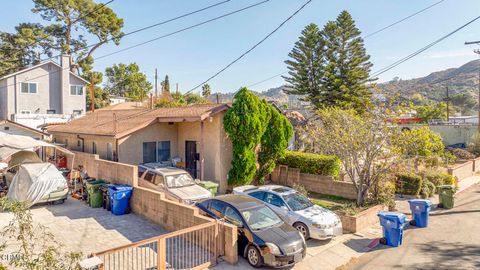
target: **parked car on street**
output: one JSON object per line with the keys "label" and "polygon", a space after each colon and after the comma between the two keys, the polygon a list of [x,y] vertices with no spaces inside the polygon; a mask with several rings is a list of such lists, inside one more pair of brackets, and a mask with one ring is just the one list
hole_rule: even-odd
{"label": "parked car on street", "polygon": [[238,227],[238,251],[240,255],[246,258],[250,265],[256,267],[260,267],[264,265],[275,267],[282,267],[292,265],[302,260],[306,254],[306,245],[305,240],[301,234],[294,228],[285,222],[272,210],[262,202],[252,197],[241,195],[224,195],[198,202],[195,205],[209,216],[218,219],[222,219]]}
{"label": "parked car on street", "polygon": [[167,198],[176,201],[188,204],[193,204],[199,200],[212,197],[211,192],[197,184],[195,180],[191,177],[189,173],[181,169],[173,167],[161,167],[156,163],[147,163],[138,166],[138,182],[139,186],[148,188],[159,191],[164,192]]}
{"label": "parked car on street", "polygon": [[250,185],[233,188],[234,194],[243,194],[251,196],[260,200],[266,203],[289,224],[302,233],[305,239],[313,238],[316,239],[328,239],[343,234],[342,224],[339,217],[333,212],[314,204],[304,195],[292,188],[278,185],[267,185],[258,187]]}

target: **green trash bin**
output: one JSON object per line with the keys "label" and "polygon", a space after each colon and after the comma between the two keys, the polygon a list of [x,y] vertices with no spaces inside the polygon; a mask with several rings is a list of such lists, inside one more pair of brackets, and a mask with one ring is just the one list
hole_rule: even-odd
{"label": "green trash bin", "polygon": [[454,204],[454,200],[455,188],[453,185],[443,185],[438,187],[439,189],[439,207],[449,209],[453,208]]}
{"label": "green trash bin", "polygon": [[99,188],[104,185],[109,184],[105,181],[100,179],[101,180],[98,180],[90,181],[86,183],[86,187],[88,195],[87,203],[88,203],[90,207],[95,208],[99,208],[103,206],[103,194],[101,190]]}
{"label": "green trash bin", "polygon": [[198,184],[204,188],[210,191],[213,197],[215,196],[218,190],[218,188],[219,184],[211,181],[199,181],[199,183]]}

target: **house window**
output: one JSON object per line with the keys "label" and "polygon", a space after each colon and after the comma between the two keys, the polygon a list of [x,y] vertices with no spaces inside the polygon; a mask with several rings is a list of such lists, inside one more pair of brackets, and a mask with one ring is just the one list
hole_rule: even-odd
{"label": "house window", "polygon": [[29,114],[32,113],[28,110],[23,110],[22,109],[21,114]]}
{"label": "house window", "polygon": [[68,139],[65,139],[65,147],[68,147]]}
{"label": "house window", "polygon": [[144,142],[143,145],[143,163],[156,162],[156,142]]}
{"label": "house window", "polygon": [[71,85],[70,88],[70,94],[73,95],[83,95],[83,88],[85,88],[81,85]]}
{"label": "house window", "polygon": [[112,145],[111,143],[107,143],[107,154],[106,159],[108,160],[112,160],[113,154]]}
{"label": "house window", "polygon": [[81,145],[81,141],[79,140],[77,140],[77,147],[80,147]]}
{"label": "house window", "polygon": [[37,83],[21,83],[21,93],[32,94],[36,94],[37,92]]}
{"label": "house window", "polygon": [[160,141],[158,142],[157,143],[157,162],[164,161],[169,161],[170,159],[170,141]]}
{"label": "house window", "polygon": [[97,147],[95,142],[92,142],[92,154],[97,154]]}
{"label": "house window", "polygon": [[56,112],[56,110],[52,109],[46,111],[48,115],[49,114],[55,114]]}

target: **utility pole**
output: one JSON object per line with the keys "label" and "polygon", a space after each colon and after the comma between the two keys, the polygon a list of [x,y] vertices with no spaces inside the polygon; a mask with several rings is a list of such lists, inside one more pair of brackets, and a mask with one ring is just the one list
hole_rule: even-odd
{"label": "utility pole", "polygon": [[449,100],[450,102],[449,95],[449,89],[447,85],[446,90],[446,106],[447,112],[446,110],[447,114],[447,124],[449,121]]}
{"label": "utility pole", "polygon": [[158,90],[157,81],[158,79],[157,68],[155,68],[155,98],[159,97],[158,96]]}
{"label": "utility pole", "polygon": [[92,71],[91,78],[91,111],[94,112],[95,110],[95,106],[94,102],[95,104],[94,88],[94,74]]}
{"label": "utility pole", "polygon": [[[478,132],[480,132],[480,66],[479,64],[478,76],[479,74],[478,91],[478,104],[479,108],[478,111],[478,120],[479,122],[477,123],[478,127]],[[475,44],[480,45],[480,41],[474,41],[472,42],[465,42],[465,45],[471,45]],[[475,49],[474,52],[480,56],[480,49]]]}

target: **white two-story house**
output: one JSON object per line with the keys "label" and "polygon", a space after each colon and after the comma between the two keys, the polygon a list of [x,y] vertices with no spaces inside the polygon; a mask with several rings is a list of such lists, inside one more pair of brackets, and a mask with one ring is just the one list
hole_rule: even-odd
{"label": "white two-story house", "polygon": [[69,55],[62,55],[60,60],[60,65],[53,61],[46,61],[0,78],[0,119],[7,119],[34,128],[38,129],[41,125],[53,122],[66,122],[75,117],[84,115],[86,111],[85,85],[89,82],[78,75],[70,71],[70,65],[71,61]]}

